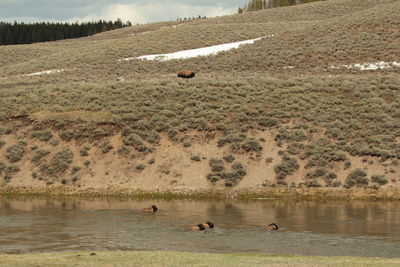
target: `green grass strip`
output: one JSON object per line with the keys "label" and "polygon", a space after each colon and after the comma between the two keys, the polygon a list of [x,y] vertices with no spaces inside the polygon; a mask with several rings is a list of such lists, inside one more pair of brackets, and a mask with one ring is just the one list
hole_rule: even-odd
{"label": "green grass strip", "polygon": [[63,253],[25,254],[19,255],[0,255],[0,266],[154,266],[248,266],[400,266],[400,258],[372,258],[350,257],[320,257],[300,256],[278,255],[260,255],[226,254],[191,253],[183,252],[95,252],[96,255],[90,255],[92,252],[67,252]]}

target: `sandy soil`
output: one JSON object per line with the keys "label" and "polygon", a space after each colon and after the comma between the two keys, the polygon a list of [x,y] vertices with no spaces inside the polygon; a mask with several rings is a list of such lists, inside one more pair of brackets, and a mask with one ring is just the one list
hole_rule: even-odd
{"label": "sandy soil", "polygon": [[[169,140],[166,136],[162,136],[160,144],[153,153],[145,154],[134,152],[129,155],[121,155],[117,151],[122,145],[122,139],[119,133],[107,139],[114,148],[105,154],[93,143],[64,142],[59,139],[57,133],[53,133],[60,143],[56,146],[30,138],[29,129],[22,129],[17,134],[9,135],[4,135],[0,138],[6,143],[0,150],[0,161],[9,164],[5,156],[6,148],[22,137],[27,142],[26,151],[20,162],[14,163],[22,169],[12,177],[9,182],[3,182],[2,191],[13,189],[42,192],[80,192],[101,193],[168,192],[190,194],[213,192],[221,192],[228,197],[234,198],[242,194],[255,194],[262,195],[266,193],[276,195],[341,195],[345,197],[350,195],[364,197],[369,195],[373,198],[385,196],[394,196],[398,194],[399,188],[397,178],[400,171],[400,166],[390,166],[376,158],[362,158],[348,156],[352,164],[351,168],[344,170],[344,163],[339,163],[331,167],[343,183],[350,171],[359,168],[364,169],[369,175],[382,174],[389,178],[389,183],[378,190],[367,190],[359,189],[355,190],[323,188],[317,189],[308,189],[301,185],[305,180],[306,173],[311,169],[304,170],[305,162],[300,162],[300,170],[285,179],[288,187],[276,186],[274,167],[280,160],[278,153],[280,149],[273,140],[273,133],[267,132],[255,132],[253,136],[264,139],[262,152],[257,155],[253,153],[234,154],[235,160],[241,162],[246,170],[247,174],[236,187],[225,187],[224,182],[211,183],[205,178],[211,171],[209,164],[209,159],[214,158],[222,159],[223,155],[230,152],[227,146],[221,148],[217,146],[218,136],[206,137],[204,133],[193,132],[188,136],[192,146],[186,148],[180,143],[175,143]],[[49,161],[54,154],[64,148],[69,148],[74,154],[73,161],[67,171],[58,177],[48,177],[41,180],[32,177],[32,171],[39,172],[39,168],[31,162],[34,152],[31,148],[35,145],[53,152],[43,160]],[[85,145],[90,146],[89,156],[80,156],[80,150]],[[71,172],[72,166],[78,166],[82,168],[76,175]],[[190,158],[196,155],[200,156],[202,161],[194,161]],[[145,164],[145,169],[139,171],[136,167],[140,164]],[[73,176],[79,177],[78,181],[72,181]],[[84,161],[90,161],[89,165],[85,167]],[[63,179],[67,180],[66,184],[62,184]]]}

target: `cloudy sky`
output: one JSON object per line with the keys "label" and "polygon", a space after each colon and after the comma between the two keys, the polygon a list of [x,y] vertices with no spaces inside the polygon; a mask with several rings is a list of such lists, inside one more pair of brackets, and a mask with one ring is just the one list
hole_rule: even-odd
{"label": "cloudy sky", "polygon": [[238,7],[243,5],[249,1],[245,0],[0,0],[0,21],[36,22],[37,21],[66,21],[71,22],[103,19],[110,20],[114,20],[120,18],[124,21],[130,20],[133,23],[144,23],[162,21],[175,20],[179,17],[184,18],[184,17],[203,16],[211,17],[235,13]]}

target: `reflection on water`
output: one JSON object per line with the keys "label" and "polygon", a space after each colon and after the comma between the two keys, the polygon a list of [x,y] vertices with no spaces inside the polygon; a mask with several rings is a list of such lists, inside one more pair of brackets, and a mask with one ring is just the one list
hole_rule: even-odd
{"label": "reflection on water", "polygon": [[[172,201],[146,201],[111,199],[86,199],[0,198],[0,253],[19,253],[76,250],[164,250],[206,252],[223,252],[317,255],[346,255],[396,257],[400,257],[400,202],[324,202],[273,200],[239,202],[178,200]],[[209,220],[216,224],[216,228],[201,232],[191,232],[184,229]],[[154,215],[141,213],[139,209],[156,203],[160,210]],[[275,221],[283,230],[276,232],[267,232],[263,227]]]}

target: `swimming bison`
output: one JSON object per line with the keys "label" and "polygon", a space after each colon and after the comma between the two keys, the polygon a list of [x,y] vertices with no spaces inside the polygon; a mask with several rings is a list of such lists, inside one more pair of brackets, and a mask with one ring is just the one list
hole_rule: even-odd
{"label": "swimming bison", "polygon": [[195,74],[193,71],[187,70],[183,70],[178,73],[178,77],[185,78],[192,78],[196,75]]}

